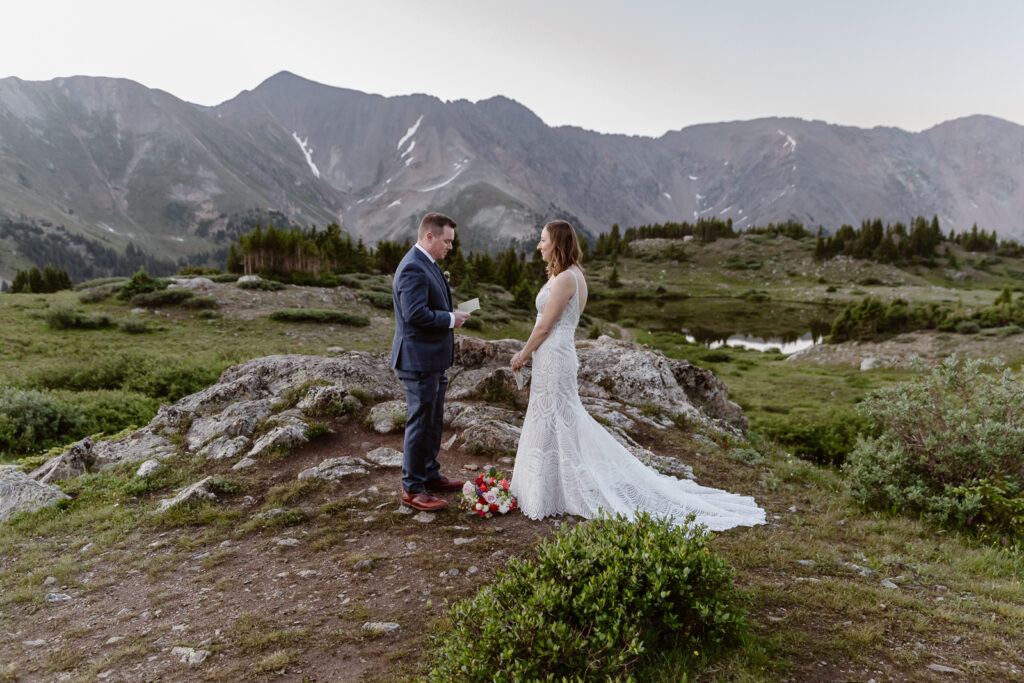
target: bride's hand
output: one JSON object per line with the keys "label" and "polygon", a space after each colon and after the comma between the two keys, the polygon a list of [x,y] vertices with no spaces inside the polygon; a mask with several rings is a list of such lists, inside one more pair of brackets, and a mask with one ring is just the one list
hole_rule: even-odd
{"label": "bride's hand", "polygon": [[522,353],[518,352],[512,356],[510,362],[510,366],[513,371],[517,371],[521,369],[525,365],[525,361],[522,357]]}

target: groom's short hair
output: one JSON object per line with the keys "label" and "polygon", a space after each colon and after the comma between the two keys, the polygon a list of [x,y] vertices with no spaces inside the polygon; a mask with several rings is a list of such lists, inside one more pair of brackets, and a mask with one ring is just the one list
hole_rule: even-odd
{"label": "groom's short hair", "polygon": [[423,217],[419,226],[417,239],[423,239],[428,231],[439,238],[445,227],[450,227],[454,230],[457,226],[454,220],[441,213],[432,212],[427,214]]}

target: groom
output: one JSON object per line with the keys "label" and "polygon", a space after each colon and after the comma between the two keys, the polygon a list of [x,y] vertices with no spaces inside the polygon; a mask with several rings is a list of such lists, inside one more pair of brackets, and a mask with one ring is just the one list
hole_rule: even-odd
{"label": "groom", "polygon": [[470,315],[453,309],[452,294],[439,263],[451,249],[457,223],[441,213],[427,213],[419,225],[417,241],[400,262],[393,280],[393,301],[396,323],[390,364],[405,386],[408,412],[404,446],[402,502],[416,509],[431,511],[447,508],[448,503],[431,493],[461,490],[463,481],[441,476],[437,457],[441,444],[444,399],[448,381],[445,371],[453,364],[454,350],[453,329],[462,325]]}

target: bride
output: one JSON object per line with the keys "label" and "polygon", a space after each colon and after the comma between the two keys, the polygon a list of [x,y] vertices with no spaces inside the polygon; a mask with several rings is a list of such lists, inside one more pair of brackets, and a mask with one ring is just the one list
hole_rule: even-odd
{"label": "bride", "polygon": [[632,519],[639,510],[683,524],[688,513],[696,514],[696,522],[713,531],[765,523],[765,513],[753,499],[661,474],[641,463],[585,411],[579,396],[577,380],[578,362],[573,335],[587,301],[588,289],[580,264],[581,252],[574,229],[567,221],[550,221],[543,229],[538,247],[550,278],[537,295],[538,320],[526,344],[510,361],[512,370],[519,370],[533,357],[532,385],[510,487],[524,515],[534,519],[566,513],[588,518],[603,514],[622,514]]}

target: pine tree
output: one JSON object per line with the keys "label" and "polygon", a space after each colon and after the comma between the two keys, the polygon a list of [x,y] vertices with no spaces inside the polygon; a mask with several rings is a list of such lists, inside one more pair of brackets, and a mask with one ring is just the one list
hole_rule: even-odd
{"label": "pine tree", "polygon": [[620,288],[622,284],[620,280],[617,265],[614,265],[612,269],[611,273],[608,278],[607,285],[609,288],[614,289]]}

